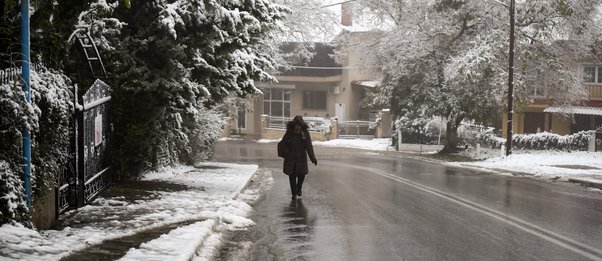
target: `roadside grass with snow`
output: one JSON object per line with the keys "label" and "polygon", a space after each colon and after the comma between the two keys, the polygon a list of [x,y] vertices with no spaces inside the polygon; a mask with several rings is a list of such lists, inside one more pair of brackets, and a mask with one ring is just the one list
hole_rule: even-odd
{"label": "roadside grass with snow", "polygon": [[200,248],[209,250],[216,249],[220,242],[219,237],[224,230],[245,228],[254,224],[252,220],[246,218],[253,208],[243,201],[251,197],[258,197],[259,193],[253,192],[247,195],[238,194],[258,169],[258,165],[245,165],[208,162],[195,167],[189,166],[179,166],[145,174],[142,180],[163,182],[188,186],[186,190],[172,191],[156,191],[147,197],[131,201],[124,197],[98,198],[90,205],[65,213],[61,222],[65,228],[58,230],[35,231],[19,225],[4,225],[0,227],[0,256],[8,260],[57,260],[70,254],[106,240],[134,235],[139,232],[172,224],[188,221],[192,224],[181,227],[129,251],[122,259],[127,260],[187,260],[198,255]]}
{"label": "roadside grass with snow", "polygon": [[598,152],[588,152],[580,151],[572,152],[550,151],[515,151],[509,156],[500,156],[502,155],[491,156],[485,160],[472,162],[455,162],[447,164],[490,169],[499,171],[516,172],[531,175],[537,177],[559,179],[565,181],[571,178],[602,182],[602,153]]}

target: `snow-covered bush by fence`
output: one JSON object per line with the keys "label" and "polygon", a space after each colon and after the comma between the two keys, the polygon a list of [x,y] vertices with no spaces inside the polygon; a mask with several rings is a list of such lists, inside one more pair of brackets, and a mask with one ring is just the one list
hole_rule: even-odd
{"label": "snow-covered bush by fence", "polygon": [[223,128],[226,123],[224,115],[217,109],[208,109],[201,106],[194,114],[190,115],[189,127],[186,128],[185,134],[187,138],[187,142],[184,148],[186,149],[180,151],[179,161],[191,164],[197,164],[202,161],[208,160],[212,157],[214,150],[214,146],[223,131]]}
{"label": "snow-covered bush by fence", "polygon": [[[517,149],[534,150],[556,150],[573,151],[577,150],[584,151],[588,149],[590,134],[588,131],[583,131],[570,135],[562,135],[546,132],[534,134],[516,134],[512,136],[513,148]],[[499,148],[506,143],[506,139],[498,137],[489,132],[479,135],[479,140],[481,144],[489,145],[495,148]]]}
{"label": "snow-covered bush by fence", "polygon": [[70,141],[69,124],[73,112],[72,103],[72,94],[69,89],[71,85],[69,80],[64,74],[41,67],[31,73],[31,103],[26,105],[20,82],[15,82],[0,84],[0,164],[0,174],[2,182],[0,186],[0,215],[1,213],[0,224],[15,221],[26,224],[27,209],[19,207],[23,200],[22,198],[23,192],[20,184],[22,172],[22,129],[26,128],[31,132],[32,166],[31,180],[32,190],[32,198],[39,197],[48,192],[47,188],[54,185],[60,168],[67,161]]}
{"label": "snow-covered bush by fence", "polygon": [[27,215],[28,211],[23,195],[23,188],[21,180],[18,173],[13,172],[12,166],[8,162],[0,160],[0,186],[0,224],[3,224],[16,222],[24,224],[31,227],[31,224]]}

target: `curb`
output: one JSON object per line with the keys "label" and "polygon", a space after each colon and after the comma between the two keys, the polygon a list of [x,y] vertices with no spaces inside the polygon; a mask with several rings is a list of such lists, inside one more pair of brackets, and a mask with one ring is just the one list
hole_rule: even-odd
{"label": "curb", "polygon": [[262,168],[258,166],[258,167],[253,174],[249,176],[249,178],[245,183],[243,186],[239,187],[238,191],[237,191],[234,193],[233,194],[232,199],[235,199],[245,190],[254,182],[254,178],[256,177],[258,173]]}
{"label": "curb", "polygon": [[569,178],[568,181],[570,182],[579,184],[586,187],[590,187],[600,189],[602,189],[602,182],[598,182],[587,180],[573,178]]}
{"label": "curb", "polygon": [[[253,174],[249,176],[249,178],[245,183],[244,185],[239,187],[237,192],[235,192],[231,198],[232,200],[236,200],[244,190],[246,190],[251,184],[258,173],[258,172],[263,169],[258,166],[258,167]],[[211,235],[207,235],[201,240],[200,240],[196,247],[196,251],[204,245],[207,244],[208,240],[210,240],[211,236]],[[218,232],[218,228],[217,230],[218,225],[222,222],[219,217],[214,217],[216,218],[212,218],[215,222],[212,227],[212,232]],[[217,248],[218,249],[217,251],[222,248],[221,243],[220,244]]]}

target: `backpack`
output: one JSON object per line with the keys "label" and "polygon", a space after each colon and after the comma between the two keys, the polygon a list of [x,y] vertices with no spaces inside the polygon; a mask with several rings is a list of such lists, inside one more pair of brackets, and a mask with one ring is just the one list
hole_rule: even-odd
{"label": "backpack", "polygon": [[285,154],[286,148],[285,149],[286,144],[284,138],[282,140],[278,142],[277,147],[277,151],[278,157],[285,158],[286,156],[286,152]]}

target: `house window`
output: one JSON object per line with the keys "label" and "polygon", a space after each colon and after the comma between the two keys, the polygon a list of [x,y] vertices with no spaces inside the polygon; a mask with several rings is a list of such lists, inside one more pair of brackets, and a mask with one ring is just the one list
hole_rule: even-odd
{"label": "house window", "polygon": [[602,66],[584,66],[583,69],[583,82],[586,83],[602,83]]}
{"label": "house window", "polygon": [[326,102],[327,98],[327,92],[325,91],[304,91],[303,96],[303,108],[306,109],[316,109],[325,110],[327,106]]}
{"label": "house window", "polygon": [[246,111],[244,108],[240,108],[240,106],[237,110],[238,117],[237,126],[238,129],[246,129]]}
{"label": "house window", "polygon": [[533,85],[533,96],[536,97],[544,97],[546,96],[547,82],[548,77],[546,77],[546,75],[547,74],[539,72],[541,73],[537,73],[537,77],[535,82]]}
{"label": "house window", "polygon": [[290,117],[290,109],[291,89],[268,88],[264,90],[264,113],[271,116],[284,117]]}

